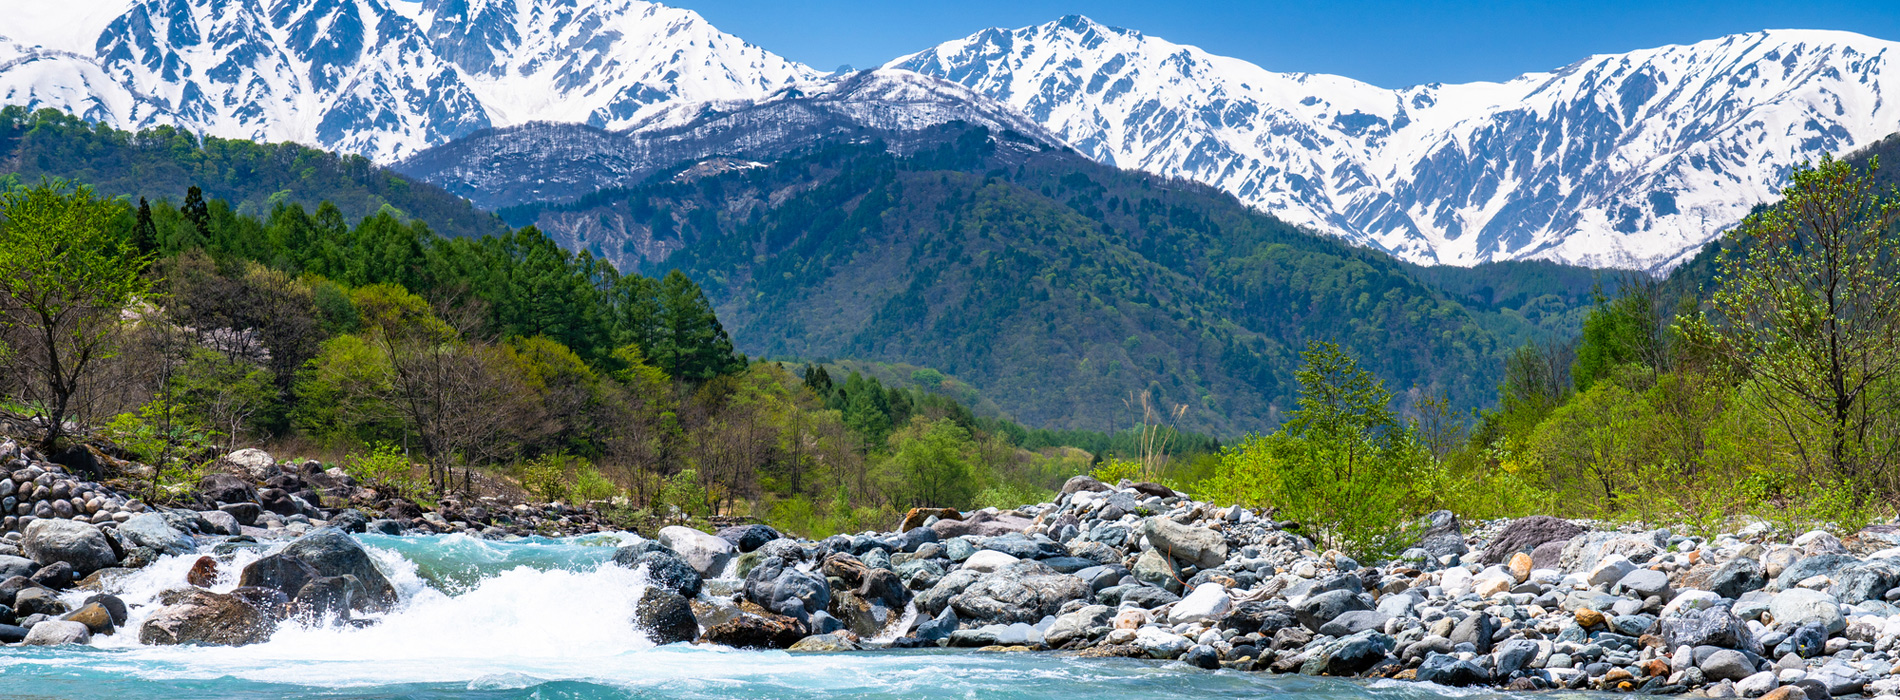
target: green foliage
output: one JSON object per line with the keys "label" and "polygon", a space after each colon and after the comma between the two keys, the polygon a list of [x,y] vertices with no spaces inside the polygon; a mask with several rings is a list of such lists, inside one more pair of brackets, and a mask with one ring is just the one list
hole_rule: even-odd
{"label": "green foliage", "polygon": [[1301,389],[1298,408],[1280,432],[1264,437],[1250,437],[1226,452],[1216,476],[1194,487],[1195,492],[1222,502],[1275,506],[1278,516],[1305,524],[1323,545],[1371,560],[1394,554],[1410,544],[1412,511],[1416,506],[1410,492],[1412,480],[1425,469],[1429,457],[1423,448],[1389,410],[1390,397],[1377,380],[1336,345],[1315,342],[1303,355],[1305,360],[1297,376]]}
{"label": "green foliage", "polygon": [[972,448],[970,436],[965,429],[948,420],[926,421],[920,417],[892,440],[893,446],[892,462],[905,487],[901,501],[912,506],[967,508],[977,494],[970,454]]}
{"label": "green foliage", "polygon": [[130,242],[113,229],[112,220],[121,213],[122,204],[98,198],[90,188],[59,181],[42,181],[38,186],[0,191],[0,332],[5,332],[10,350],[9,372],[47,430],[44,443],[53,446],[63,434],[65,422],[87,409],[89,369],[115,355],[121,312],[149,289],[149,282],[139,275],[147,261]]}
{"label": "green foliage", "polygon": [[1115,485],[1125,480],[1134,482],[1143,480],[1146,476],[1146,469],[1141,462],[1125,459],[1109,459],[1098,464],[1091,472],[1092,477],[1106,484]]}
{"label": "green foliage", "polygon": [[349,475],[374,489],[417,502],[428,502],[429,485],[426,479],[418,476],[416,469],[402,449],[386,442],[370,446],[366,453],[351,453],[342,460],[340,466]]}

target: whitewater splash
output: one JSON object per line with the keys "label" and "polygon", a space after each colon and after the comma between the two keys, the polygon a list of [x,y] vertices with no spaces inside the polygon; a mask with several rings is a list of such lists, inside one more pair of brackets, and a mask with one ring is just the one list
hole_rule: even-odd
{"label": "whitewater splash", "polygon": [[[1181,694],[1234,698],[1281,694],[1321,697],[1436,698],[1418,686],[1375,688],[1337,681],[1191,669],[1177,663],[1065,658],[1041,654],[980,654],[946,650],[805,655],[680,644],[657,647],[631,624],[645,574],[609,563],[615,546],[638,539],[631,535],[496,542],[451,535],[411,537],[359,536],[401,594],[401,604],[368,627],[283,624],[267,643],[238,647],[147,646],[137,643],[137,630],[163,590],[180,587],[197,554],[165,558],[114,583],[115,592],[133,607],[127,627],[86,647],[0,649],[0,695],[60,698],[390,698],[806,698],[869,697],[932,698],[1155,698]],[[239,550],[223,563],[212,590],[230,591],[243,566],[272,550]]]}

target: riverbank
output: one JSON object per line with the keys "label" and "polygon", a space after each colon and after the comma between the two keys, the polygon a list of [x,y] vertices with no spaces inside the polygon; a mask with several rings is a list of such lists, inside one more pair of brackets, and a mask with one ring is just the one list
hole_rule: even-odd
{"label": "riverbank", "polygon": [[[1448,512],[1431,515],[1417,545],[1393,562],[1357,562],[1337,552],[1316,552],[1297,524],[1275,522],[1247,509],[1200,502],[1156,484],[1109,485],[1076,476],[1054,501],[1006,511],[912,511],[897,530],[806,542],[751,524],[708,533],[673,525],[646,539],[626,534],[596,537],[560,560],[573,571],[622,571],[618,578],[543,582],[552,589],[610,585],[627,604],[617,623],[647,642],[819,652],[908,648],[1051,652],[1081,657],[1132,657],[1240,673],[1371,678],[1525,690],[1559,688],[1790,698],[1893,694],[1900,621],[1900,528],[1875,526],[1842,540],[1819,531],[1784,540],[1760,529],[1700,539],[1662,530],[1604,530],[1544,516],[1466,527]],[[391,556],[420,534],[494,544],[547,542],[524,534],[606,530],[598,514],[562,505],[451,503],[427,512],[403,501],[372,513],[320,503],[376,503],[345,474],[248,450],[230,455],[199,484],[197,509],[153,508],[9,443],[0,444],[10,529],[0,546],[0,638],[11,644],[157,647],[178,644],[244,647],[316,629],[367,630],[390,624],[419,601],[478,590],[487,579]]]}

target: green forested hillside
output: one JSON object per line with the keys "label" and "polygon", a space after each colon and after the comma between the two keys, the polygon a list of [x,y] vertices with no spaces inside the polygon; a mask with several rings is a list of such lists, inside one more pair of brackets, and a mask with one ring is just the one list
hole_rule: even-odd
{"label": "green forested hillside", "polygon": [[[965,379],[1022,422],[1052,428],[1118,429],[1140,418],[1124,399],[1144,389],[1166,404],[1186,405],[1182,426],[1230,436],[1277,425],[1293,394],[1292,371],[1309,340],[1339,341],[1408,399],[1446,393],[1455,405],[1476,407],[1493,402],[1503,351],[1544,328],[1574,328],[1575,309],[1589,302],[1570,280],[1539,289],[1540,274],[1495,274],[1490,286],[1511,288],[1474,311],[1389,256],[1304,231],[1252,210],[1210,188],[1102,166],[1070,153],[1035,150],[973,128],[941,148],[904,158],[888,154],[880,144],[835,145],[761,168],[732,170],[696,179],[675,177],[631,190],[604,192],[569,205],[503,211],[514,224],[535,223],[576,247],[638,255],[650,273],[679,268],[701,282],[743,350],[762,356],[851,357],[932,367]],[[622,226],[619,237],[600,235],[610,221]],[[580,221],[593,236],[575,235]]]}
{"label": "green forested hillside", "polygon": [[28,185],[48,176],[87,183],[103,194],[181,203],[191,186],[199,186],[209,198],[227,200],[237,214],[263,217],[278,203],[296,203],[314,211],[323,200],[333,203],[345,221],[354,222],[390,207],[400,219],[426,221],[436,232],[456,238],[507,232],[498,218],[437,187],[403,178],[359,156],[343,156],[290,143],[262,144],[248,140],[201,137],[176,128],[160,127],[133,134],[94,124],[55,110],[28,111],[19,106],[0,107],[0,177],[11,175]]}

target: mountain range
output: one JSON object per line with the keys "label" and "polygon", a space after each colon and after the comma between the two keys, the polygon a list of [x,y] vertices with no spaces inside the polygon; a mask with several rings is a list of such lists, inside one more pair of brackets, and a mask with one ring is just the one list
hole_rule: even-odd
{"label": "mountain range", "polygon": [[[1492,260],[1543,259],[1599,267],[1667,270],[1774,193],[1793,166],[1821,154],[1853,151],[1900,128],[1900,73],[1887,67],[1900,44],[1845,32],[1780,29],[1596,57],[1499,83],[1434,84],[1389,90],[1340,76],[1279,72],[1076,16],[1020,29],[990,29],[895,59],[870,78],[819,72],[715,29],[694,12],[636,0],[78,0],[56,3],[13,1],[0,32],[0,103],[60,109],[124,129],[170,124],[221,137],[305,143],[396,164],[487,206],[576,197],[590,189],[622,186],[687,159],[774,153],[815,133],[910,131],[958,118],[1052,136],[1098,162],[1210,184],[1277,217],[1423,264],[1469,265]],[[829,97],[803,101],[801,128],[778,128],[775,115],[808,94]],[[550,185],[540,176],[482,174],[497,163],[537,173],[569,173]],[[930,86],[900,70],[954,84]],[[744,130],[773,126],[756,140]]]}

